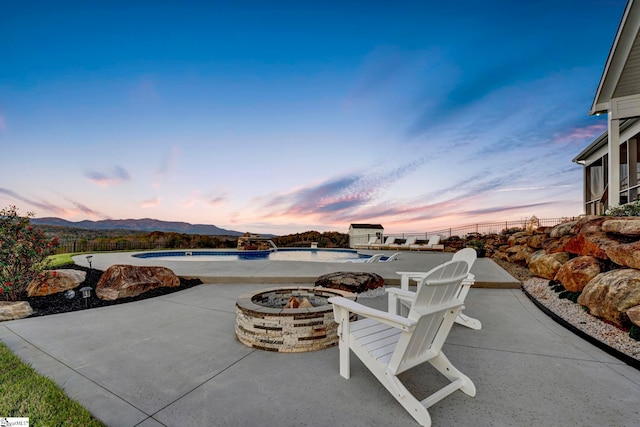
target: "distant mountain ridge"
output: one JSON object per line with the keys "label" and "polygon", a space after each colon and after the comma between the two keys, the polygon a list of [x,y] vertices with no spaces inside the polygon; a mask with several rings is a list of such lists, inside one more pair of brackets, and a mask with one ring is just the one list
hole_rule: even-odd
{"label": "distant mountain ridge", "polygon": [[150,218],[138,219],[110,220],[102,220],[96,221],[86,220],[74,222],[55,217],[46,217],[44,218],[31,218],[31,223],[37,225],[47,225],[69,227],[93,230],[102,230],[119,229],[150,232],[156,231],[192,234],[222,236],[242,236],[244,232],[229,230],[220,228],[213,225],[201,224],[192,224],[184,222],[178,222],[164,221]]}

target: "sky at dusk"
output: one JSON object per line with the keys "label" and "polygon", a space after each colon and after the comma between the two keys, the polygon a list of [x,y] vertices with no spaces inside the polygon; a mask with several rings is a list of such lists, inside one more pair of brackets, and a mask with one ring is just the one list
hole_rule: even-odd
{"label": "sky at dusk", "polygon": [[33,210],[37,217],[57,216],[71,221],[140,218],[207,224],[244,232],[284,234],[314,230],[347,232],[350,223],[381,223],[387,232],[421,232],[481,222],[571,216],[582,214],[582,168],[570,160],[606,129],[606,118],[587,116],[625,5],[625,0],[455,1],[421,1],[407,2],[258,1],[254,2],[47,2],[5,1],[0,3],[0,208],[16,204],[22,214]]}

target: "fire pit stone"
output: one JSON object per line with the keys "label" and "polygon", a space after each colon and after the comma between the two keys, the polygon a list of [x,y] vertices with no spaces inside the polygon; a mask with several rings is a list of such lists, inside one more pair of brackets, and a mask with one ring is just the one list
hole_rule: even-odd
{"label": "fire pit stone", "polygon": [[[265,289],[255,293],[243,295],[236,300],[236,323],[235,330],[237,338],[244,344],[257,349],[280,352],[301,352],[318,350],[337,345],[338,340],[337,331],[337,323],[334,322],[332,305],[327,302],[328,298],[335,296],[341,296],[355,300],[355,295],[346,291],[316,287],[295,286]],[[307,308],[285,308],[286,304],[291,304],[294,299],[300,302],[306,299],[312,306]]]}

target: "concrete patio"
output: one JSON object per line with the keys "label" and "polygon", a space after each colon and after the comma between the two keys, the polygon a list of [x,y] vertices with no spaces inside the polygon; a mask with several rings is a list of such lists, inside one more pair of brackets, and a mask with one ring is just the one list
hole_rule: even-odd
{"label": "concrete patio", "polygon": [[[413,426],[417,424],[354,356],[352,360],[352,377],[348,381],[339,376],[338,347],[315,352],[292,354],[267,352],[246,347],[234,338],[235,300],[239,295],[273,285],[229,283],[199,286],[179,292],[137,302],[70,313],[0,323],[0,339],[23,360],[54,381],[108,426],[247,426],[264,425],[293,426]],[[455,324],[444,349],[451,362],[474,381],[479,392],[473,399],[458,391],[429,409],[435,426],[523,426],[570,425],[593,426],[633,426],[640,420],[640,372],[567,331],[537,309],[519,289],[472,288],[467,299],[465,313],[482,321],[483,329],[477,332]],[[445,380],[429,366],[421,366],[403,374],[410,388],[419,395],[443,384]],[[363,303],[384,310],[386,298],[360,299]]]}

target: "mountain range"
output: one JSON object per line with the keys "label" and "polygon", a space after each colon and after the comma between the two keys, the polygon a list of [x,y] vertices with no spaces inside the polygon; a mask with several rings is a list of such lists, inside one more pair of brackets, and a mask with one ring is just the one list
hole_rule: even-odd
{"label": "mountain range", "polygon": [[30,223],[37,225],[48,225],[77,228],[91,230],[111,230],[115,229],[150,232],[157,231],[219,236],[242,236],[244,232],[229,230],[220,228],[213,225],[201,224],[192,224],[184,222],[180,222],[164,221],[150,218],[138,219],[108,220],[102,220],[96,221],[86,220],[74,222],[55,217],[47,217],[43,218],[31,218]]}

